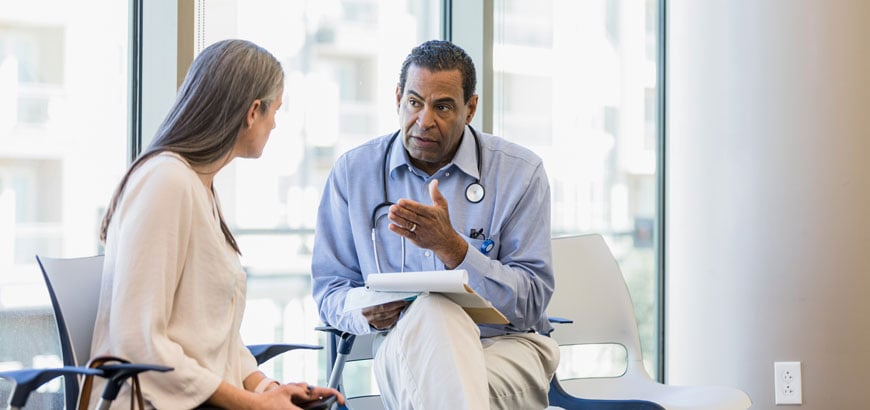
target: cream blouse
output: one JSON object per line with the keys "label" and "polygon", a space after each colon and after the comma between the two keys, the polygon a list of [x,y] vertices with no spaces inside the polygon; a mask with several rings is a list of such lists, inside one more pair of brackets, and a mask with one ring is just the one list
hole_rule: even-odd
{"label": "cream blouse", "polygon": [[[131,174],[108,230],[99,309],[92,347],[93,356],[108,354],[122,357],[134,362],[164,365],[175,369],[166,373],[146,372],[139,375],[148,406],[163,409],[193,408],[202,403],[214,393],[222,380],[241,389],[243,380],[257,369],[255,360],[242,341],[239,330],[245,307],[246,277],[238,257],[221,232],[216,207],[207,189],[187,162],[179,155],[166,152],[149,159]],[[114,403],[113,409],[129,406],[129,384]],[[92,397],[98,397],[103,385],[96,382]]]}

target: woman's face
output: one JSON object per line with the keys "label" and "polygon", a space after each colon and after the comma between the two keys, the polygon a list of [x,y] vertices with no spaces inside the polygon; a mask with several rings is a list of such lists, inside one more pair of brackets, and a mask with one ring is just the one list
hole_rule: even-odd
{"label": "woman's face", "polygon": [[259,158],[261,155],[272,131],[276,125],[275,117],[277,111],[281,106],[283,102],[283,89],[277,97],[265,111],[262,110],[262,100],[255,100],[250,107],[246,117],[247,126],[241,129],[233,151],[235,157],[248,158]]}

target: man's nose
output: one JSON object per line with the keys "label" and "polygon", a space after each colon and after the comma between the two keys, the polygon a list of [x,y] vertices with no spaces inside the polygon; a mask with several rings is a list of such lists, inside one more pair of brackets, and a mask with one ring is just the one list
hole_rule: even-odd
{"label": "man's nose", "polygon": [[424,107],[418,112],[417,121],[417,125],[422,129],[426,129],[431,128],[434,124],[434,114],[432,110],[428,107]]}

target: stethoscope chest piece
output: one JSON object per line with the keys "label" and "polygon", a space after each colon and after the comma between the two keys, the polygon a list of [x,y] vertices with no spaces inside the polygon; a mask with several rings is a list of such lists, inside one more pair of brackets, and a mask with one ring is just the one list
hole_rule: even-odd
{"label": "stethoscope chest piece", "polygon": [[475,182],[468,185],[466,189],[466,197],[469,202],[474,203],[479,203],[485,197],[485,192],[484,187],[480,184]]}

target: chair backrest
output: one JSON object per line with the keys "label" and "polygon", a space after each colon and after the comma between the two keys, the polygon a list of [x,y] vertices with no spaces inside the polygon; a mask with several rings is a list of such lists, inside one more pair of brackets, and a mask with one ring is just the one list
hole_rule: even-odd
{"label": "chair backrest", "polygon": [[548,315],[572,319],[574,324],[557,324],[551,336],[561,345],[602,344],[619,344],[625,347],[627,355],[627,374],[650,377],[644,368],[636,317],[630,295],[619,267],[603,237],[599,233],[575,236],[554,238],[552,242],[553,264],[556,282],[555,291],[548,308]]}
{"label": "chair backrest", "polygon": [[[57,323],[64,365],[71,366],[83,366],[89,361],[92,336],[98,308],[104,255],[74,258],[53,258],[36,255],[36,259],[42,271],[51,300]],[[78,391],[78,380],[74,377],[65,377],[66,385],[67,408],[75,408]]]}

